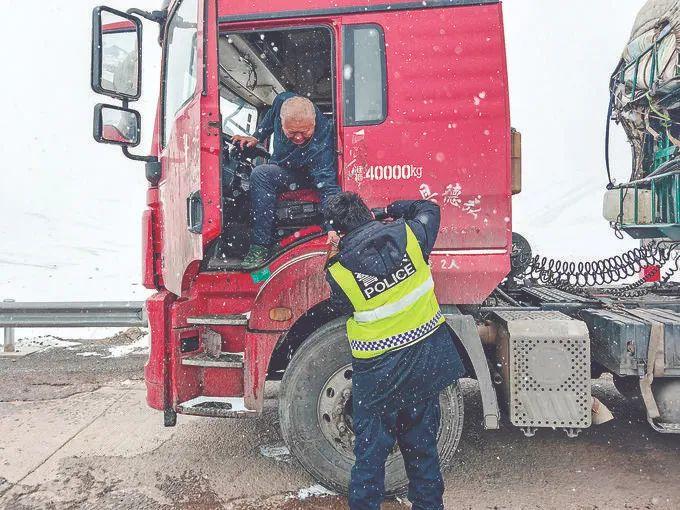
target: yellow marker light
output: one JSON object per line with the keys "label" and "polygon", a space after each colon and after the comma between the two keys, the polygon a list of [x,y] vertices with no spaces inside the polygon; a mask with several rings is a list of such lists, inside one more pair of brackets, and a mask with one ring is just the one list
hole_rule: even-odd
{"label": "yellow marker light", "polygon": [[288,308],[284,307],[271,308],[269,314],[271,320],[280,322],[284,322],[288,321],[292,319],[292,310]]}

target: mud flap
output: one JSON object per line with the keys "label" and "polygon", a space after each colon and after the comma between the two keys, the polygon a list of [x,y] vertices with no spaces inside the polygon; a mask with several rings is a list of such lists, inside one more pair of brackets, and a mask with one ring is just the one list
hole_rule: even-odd
{"label": "mud flap", "polygon": [[459,314],[445,314],[446,321],[458,337],[470,358],[480,389],[484,419],[483,425],[486,430],[499,429],[500,415],[496,391],[491,379],[491,375],[476,324],[472,316]]}
{"label": "mud flap", "polygon": [[640,369],[640,377],[639,382],[641,395],[647,412],[647,421],[654,430],[661,433],[680,433],[680,423],[665,423],[657,422],[661,417],[657,402],[652,389],[652,384],[655,377],[663,377],[665,372],[665,326],[653,314],[646,310],[627,310],[627,313],[649,324],[650,328],[650,333],[647,356],[646,368],[641,364]]}

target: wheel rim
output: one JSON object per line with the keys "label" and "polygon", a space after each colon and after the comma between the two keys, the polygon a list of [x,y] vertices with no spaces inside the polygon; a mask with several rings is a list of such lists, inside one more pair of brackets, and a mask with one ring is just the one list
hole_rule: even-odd
{"label": "wheel rim", "polygon": [[[353,372],[351,364],[346,364],[334,372],[326,381],[319,394],[317,406],[317,422],[324,438],[328,441],[337,452],[351,462],[355,460],[354,451],[355,435],[352,414],[352,378]],[[386,462],[386,467],[401,457],[398,444],[395,444]],[[444,413],[448,411],[443,407],[437,437],[438,443],[444,431]]]}
{"label": "wheel rim", "polygon": [[355,436],[353,430],[351,390],[352,382],[352,365],[348,364],[340,368],[329,377],[320,391],[317,408],[317,415],[319,426],[325,439],[342,455],[351,461],[355,458],[353,453]]}

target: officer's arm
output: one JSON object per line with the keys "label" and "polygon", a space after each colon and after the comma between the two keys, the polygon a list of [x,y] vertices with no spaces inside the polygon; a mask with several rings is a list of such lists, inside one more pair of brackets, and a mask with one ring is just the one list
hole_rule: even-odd
{"label": "officer's arm", "polygon": [[425,257],[428,257],[434,246],[440,226],[440,209],[438,205],[430,201],[424,200],[410,201],[405,200],[392,203],[386,209],[387,215],[393,218],[403,218],[405,219],[417,238]]}
{"label": "officer's arm", "polygon": [[337,283],[327,271],[326,275],[326,279],[328,282],[331,290],[330,301],[330,306],[331,310],[339,315],[346,315],[353,312],[353,308],[350,301]]}

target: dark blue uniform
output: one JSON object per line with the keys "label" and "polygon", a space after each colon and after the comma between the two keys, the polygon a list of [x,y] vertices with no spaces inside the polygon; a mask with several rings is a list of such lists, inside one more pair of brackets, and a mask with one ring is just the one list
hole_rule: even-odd
{"label": "dark blue uniform", "polygon": [[253,236],[252,242],[261,246],[271,246],[273,239],[274,210],[276,206],[277,195],[289,189],[302,188],[311,188],[319,191],[322,207],[326,205],[327,199],[341,191],[337,183],[337,159],[333,123],[316,108],[315,130],[311,140],[300,147],[287,139],[282,128],[280,114],[281,107],[284,101],[297,95],[291,92],[285,92],[277,95],[271,107],[262,118],[255,133],[255,137],[261,142],[273,134],[274,152],[268,164],[260,165],[253,170],[251,177],[251,193]]}
{"label": "dark blue uniform", "polygon": [[[352,474],[349,499],[351,510],[379,509],[384,496],[384,463],[397,440],[401,449],[409,478],[409,498],[417,510],[442,510],[443,485],[436,448],[436,437],[440,415],[438,394],[465,374],[463,363],[455,345],[452,331],[444,324],[426,339],[411,346],[367,360],[353,359],[353,418],[356,437],[355,449],[356,461]],[[407,223],[417,238],[426,261],[436,241],[440,220],[439,207],[427,201],[398,201],[387,208],[388,215],[398,220],[388,224],[372,221],[348,233],[340,242],[337,259],[350,271],[379,276],[387,276],[401,264],[406,250],[406,233],[403,222]],[[326,276],[331,288],[331,301],[334,309],[350,314],[353,309],[347,297],[332,277]]]}

